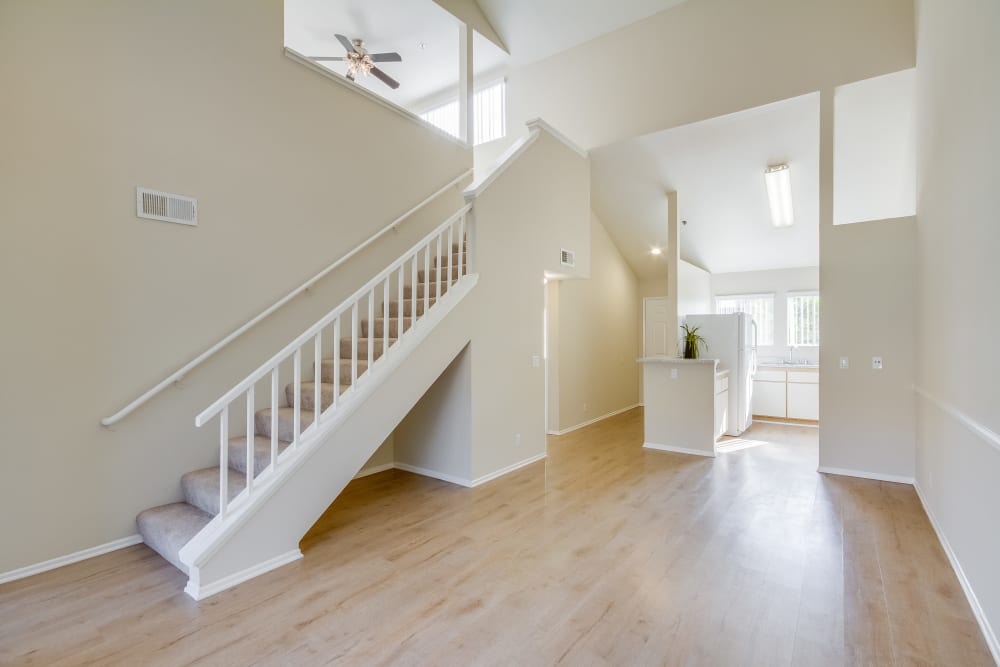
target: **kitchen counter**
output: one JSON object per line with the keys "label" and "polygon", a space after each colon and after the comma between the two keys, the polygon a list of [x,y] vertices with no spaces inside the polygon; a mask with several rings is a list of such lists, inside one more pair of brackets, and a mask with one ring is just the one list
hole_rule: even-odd
{"label": "kitchen counter", "polygon": [[729,370],[718,372],[718,359],[687,359],[663,356],[641,358],[636,361],[643,364],[644,412],[644,448],[714,457],[718,425],[724,426],[728,405]]}
{"label": "kitchen counter", "polygon": [[814,364],[810,363],[804,364],[791,364],[775,363],[758,363],[756,367],[764,369],[787,370],[819,370],[819,364]]}

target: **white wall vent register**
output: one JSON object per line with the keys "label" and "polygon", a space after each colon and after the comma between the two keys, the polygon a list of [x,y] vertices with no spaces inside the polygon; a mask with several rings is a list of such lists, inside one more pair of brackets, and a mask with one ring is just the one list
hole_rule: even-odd
{"label": "white wall vent register", "polygon": [[575,265],[575,252],[565,249],[561,249],[561,263],[563,266],[574,267]]}
{"label": "white wall vent register", "polygon": [[197,200],[194,198],[137,187],[136,193],[137,217],[177,223],[188,225],[197,225]]}

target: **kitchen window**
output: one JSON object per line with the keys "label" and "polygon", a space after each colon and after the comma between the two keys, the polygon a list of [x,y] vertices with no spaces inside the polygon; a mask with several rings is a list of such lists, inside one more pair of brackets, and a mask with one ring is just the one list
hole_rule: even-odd
{"label": "kitchen window", "polygon": [[[473,100],[474,126],[474,146],[505,137],[506,132],[505,101],[505,81],[501,80],[475,92]],[[419,114],[421,118],[456,137],[460,134],[459,104],[457,99]]]}
{"label": "kitchen window", "polygon": [[795,347],[818,347],[820,331],[819,324],[819,292],[801,292],[787,296],[788,330],[788,345]]}
{"label": "kitchen window", "polygon": [[728,314],[742,312],[749,313],[757,325],[758,345],[763,346],[769,346],[774,345],[774,293],[770,294],[758,294],[717,296],[715,300],[715,313],[720,314]]}

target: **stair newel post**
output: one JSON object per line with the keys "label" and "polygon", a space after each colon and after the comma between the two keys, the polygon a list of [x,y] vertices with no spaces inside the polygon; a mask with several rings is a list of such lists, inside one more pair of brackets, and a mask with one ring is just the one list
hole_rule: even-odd
{"label": "stair newel post", "polygon": [[[352,324],[351,329],[352,347],[351,362],[351,384],[352,390],[356,388],[358,369],[357,364],[358,348],[359,326],[359,320],[358,303],[354,302],[352,306]],[[373,326],[373,322],[369,321],[368,326]]]}
{"label": "stair newel post", "polygon": [[[389,322],[389,300],[390,290],[391,272],[387,274],[383,287],[383,322]],[[382,358],[384,358],[389,346],[389,331],[387,327],[383,327],[383,349]],[[399,314],[398,309],[402,308],[404,304],[398,303],[397,310],[397,316],[401,315]],[[397,325],[397,335],[398,333],[398,323]]]}
{"label": "stair newel post", "polygon": [[[375,300],[375,288],[373,287],[368,297],[368,313],[367,360],[367,368],[370,372],[374,359],[374,345],[375,335],[374,318],[375,312],[374,308]],[[389,321],[383,318],[383,326],[384,332],[389,326]]]}
{"label": "stair newel post", "polygon": [[313,375],[314,385],[314,426],[317,430],[319,426],[319,419],[322,412],[321,371],[322,349],[322,327],[317,333],[314,342],[314,371]]}
{"label": "stair newel post", "polygon": [[301,346],[295,350],[293,357],[293,441],[296,449],[299,445],[301,430]]}
{"label": "stair newel post", "polygon": [[[429,273],[430,269],[430,244],[429,242],[425,248],[424,256],[425,254],[424,263],[425,264],[424,279],[425,286],[424,293],[424,312],[426,312],[429,307],[429,298],[431,282]],[[414,310],[412,321],[416,322],[416,313]]]}
{"label": "stair newel post", "polygon": [[333,380],[334,389],[333,390],[333,406],[335,407],[339,404],[340,386],[340,350],[341,328],[341,313],[338,313],[334,319],[333,328],[334,335]]}
{"label": "stair newel post", "polygon": [[278,451],[278,413],[279,379],[278,367],[275,367],[271,373],[271,412],[270,417],[271,421],[270,436],[270,455],[272,471],[276,470]]}
{"label": "stair newel post", "polygon": [[248,496],[252,495],[255,471],[254,440],[254,425],[255,393],[254,386],[251,384],[246,393],[246,489]]}
{"label": "stair newel post", "polygon": [[440,299],[441,295],[442,281],[442,270],[444,269],[442,259],[442,236],[438,234],[437,241],[436,272],[437,284],[435,297]]}
{"label": "stair newel post", "polygon": [[450,289],[454,281],[453,280],[453,269],[454,247],[454,221],[448,225],[448,239],[447,243],[448,253],[448,270],[447,277],[448,275],[447,284]]}
{"label": "stair newel post", "polygon": [[[398,303],[400,308],[404,308],[404,294],[405,272],[405,260],[400,263],[397,288],[398,294]],[[397,338],[402,338],[402,326],[399,326],[397,332]],[[411,295],[411,297],[415,297],[415,295]]]}
{"label": "stair newel post", "polygon": [[220,490],[219,513],[220,518],[225,518],[227,510],[228,500],[228,450],[229,428],[229,410],[228,405],[222,409],[220,417]]}

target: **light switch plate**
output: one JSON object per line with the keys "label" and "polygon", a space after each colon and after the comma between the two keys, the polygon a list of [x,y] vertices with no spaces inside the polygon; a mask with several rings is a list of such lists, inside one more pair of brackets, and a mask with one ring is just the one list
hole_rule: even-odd
{"label": "light switch plate", "polygon": [[881,370],[883,367],[883,361],[882,357],[878,356],[874,356],[872,359],[872,368],[876,370]]}
{"label": "light switch plate", "polygon": [[845,356],[841,356],[839,361],[839,365],[840,369],[848,369],[849,367],[849,358]]}
{"label": "light switch plate", "polygon": [[541,367],[541,359],[540,355],[533,355],[532,358],[532,367],[537,368]]}
{"label": "light switch plate", "polygon": [[678,377],[678,369],[674,368],[672,368],[670,374],[671,379],[677,379]]}

